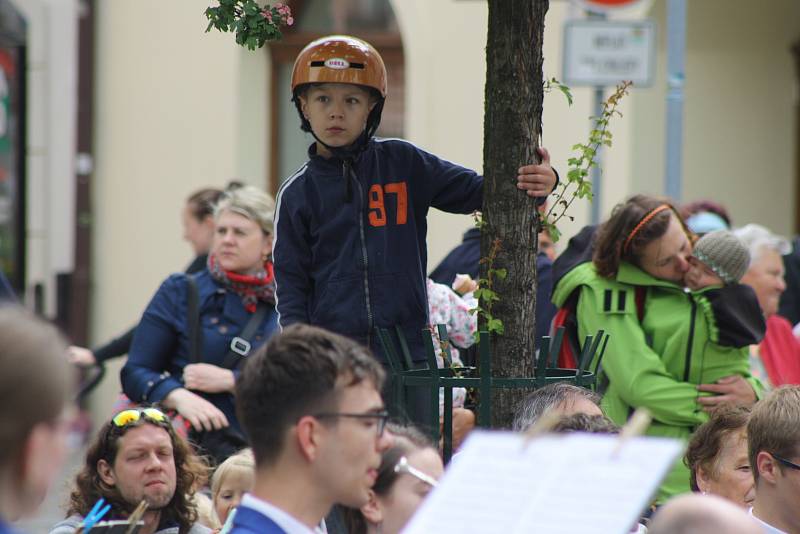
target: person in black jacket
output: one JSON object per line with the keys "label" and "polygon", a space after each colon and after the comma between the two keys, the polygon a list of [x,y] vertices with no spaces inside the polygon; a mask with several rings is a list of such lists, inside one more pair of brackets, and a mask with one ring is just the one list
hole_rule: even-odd
{"label": "person in black jacket", "polygon": [[[480,263],[480,228],[472,228],[463,234],[462,242],[451,251],[447,255],[430,274],[430,278],[439,283],[451,286],[457,274],[467,274],[474,280],[479,279]],[[550,299],[553,283],[552,268],[553,260],[540,248],[536,261],[537,275],[536,316],[536,337],[537,341],[543,336],[548,335],[551,322],[556,310]]]}
{"label": "person in black jacket", "polygon": [[[217,188],[203,188],[192,193],[188,198],[182,212],[182,218],[184,231],[183,238],[190,243],[196,256],[194,260],[189,264],[184,272],[188,274],[194,274],[205,269],[209,251],[213,238],[214,226],[213,213],[214,207],[225,191]],[[69,347],[69,358],[71,363],[81,366],[89,366],[102,363],[108,360],[125,355],[129,352],[136,326],[132,326],[129,330],[100,346],[92,349],[76,346]],[[238,182],[231,181],[225,190],[236,189],[242,185]]]}

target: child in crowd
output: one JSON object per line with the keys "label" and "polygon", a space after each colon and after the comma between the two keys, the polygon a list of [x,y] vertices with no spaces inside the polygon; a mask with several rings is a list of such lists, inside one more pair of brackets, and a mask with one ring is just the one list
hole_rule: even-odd
{"label": "child in crowd", "polygon": [[703,355],[704,361],[700,383],[712,383],[731,374],[731,362],[725,358],[708,358],[706,353],[710,350],[716,352],[728,352],[731,358],[736,358],[740,363],[740,374],[746,376],[749,372],[749,345],[758,343],[762,339],[766,329],[764,317],[753,289],[748,285],[739,284],[739,280],[746,272],[750,263],[750,255],[744,244],[730,231],[718,230],[706,234],[698,240],[689,259],[690,267],[685,276],[685,282],[688,288],[697,294],[698,302],[710,326],[711,341]]}
{"label": "child in crowd", "polygon": [[244,494],[252,490],[255,479],[255,462],[251,449],[243,449],[220,464],[214,473],[211,483],[212,500],[217,519],[220,525],[224,525],[232,511],[238,506]]}
{"label": "child in crowd", "polygon": [[[347,336],[371,347],[379,356],[383,353],[374,334],[375,328],[402,328],[414,361],[424,361],[425,355],[421,332],[427,323],[426,280],[427,252],[427,211],[432,207],[452,213],[470,213],[482,207],[484,179],[475,172],[442,159],[400,139],[374,139],[387,93],[387,74],[382,58],[370,44],[348,36],[332,36],[313,41],[297,56],[292,75],[293,99],[301,119],[301,129],[312,134],[317,141],[309,148],[309,161],[285,181],[278,194],[274,254],[277,297],[281,328],[296,322],[316,325]],[[517,187],[533,197],[544,198],[552,191],[557,181],[546,150],[540,149],[542,164],[524,166],[518,170]]]}
{"label": "child in crowd", "polygon": [[729,231],[719,230],[704,235],[697,242],[689,259],[690,268],[687,272],[685,279],[687,286],[694,291],[700,290],[710,286],[723,286],[727,284],[737,284],[747,270],[750,260],[749,252],[742,242]]}
{"label": "child in crowd", "polygon": [[[428,277],[427,288],[430,326],[432,334],[437,363],[440,368],[447,364],[443,356],[443,349],[447,349],[450,364],[454,367],[464,367],[457,346],[465,350],[474,344],[477,327],[477,314],[469,312],[479,305],[472,292],[478,287],[467,275],[458,275],[467,277],[459,285],[468,291],[462,295],[443,284],[438,284]],[[475,426],[475,414],[470,410],[465,408],[466,388],[453,388],[453,446],[456,450],[463,441],[467,433]],[[444,388],[439,388],[439,416],[441,422],[444,414]],[[439,337],[437,327],[440,323],[446,327],[448,343],[443,343]]]}

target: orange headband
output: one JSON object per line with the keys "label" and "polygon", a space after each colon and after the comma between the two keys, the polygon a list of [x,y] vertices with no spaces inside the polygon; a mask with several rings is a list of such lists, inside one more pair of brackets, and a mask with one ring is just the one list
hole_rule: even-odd
{"label": "orange headband", "polygon": [[667,209],[673,209],[667,204],[663,204],[658,206],[649,212],[634,228],[629,235],[624,244],[623,248],[623,252],[627,251],[631,241],[642,228],[659,213]]}

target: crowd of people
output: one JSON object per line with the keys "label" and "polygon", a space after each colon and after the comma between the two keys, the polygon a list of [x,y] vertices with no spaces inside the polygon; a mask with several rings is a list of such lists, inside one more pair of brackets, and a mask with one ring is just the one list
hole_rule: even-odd
{"label": "crowd of people", "polygon": [[[134,329],[95,350],[67,345],[54,328],[12,304],[0,309],[0,532],[14,532],[10,523],[32,512],[46,495],[64,455],[64,437],[73,406],[73,369],[128,354],[120,376],[122,395],[88,445],[85,460],[71,485],[63,520],[52,527],[51,534],[86,531],[98,520],[141,520],[140,533],[399,533],[445,472],[439,445],[428,438],[432,402],[419,387],[404,407],[393,406],[388,361],[374,332],[381,327],[402,334],[412,367],[426,366],[424,329],[443,323],[450,342],[431,341],[440,366],[468,360],[477,325],[474,309],[480,261],[479,229],[468,230],[462,243],[427,275],[426,213],[428,209],[468,214],[482,207],[484,179],[475,172],[435,156],[406,141],[374,138],[387,94],[386,71],[378,51],[359,39],[334,35],[312,42],[297,57],[290,84],[302,129],[314,136],[307,163],[284,182],[275,201],[264,191],[237,183],[191,194],[183,210],[184,234],[198,256],[185,272],[168,277],[157,290]],[[618,433],[636,409],[646,408],[653,417],[646,434],[686,441],[686,456],[676,463],[631,532],[671,533],[738,532],[800,533],[800,345],[793,324],[799,321],[800,275],[784,283],[784,260],[791,274],[800,272],[800,253],[788,241],[755,224],[735,228],[724,208],[709,201],[680,207],[658,196],[636,195],[620,203],[604,223],[581,230],[558,257],[547,233],[541,233],[538,258],[537,334],[544,335],[557,309],[572,306],[579,340],[602,329],[609,334],[608,347],[589,364],[598,381],[592,390],[558,382],[533,391],[517,409],[512,431],[524,432],[549,417],[553,432]],[[542,148],[539,162],[522,162],[515,178],[519,192],[541,205],[560,180]],[[460,390],[452,409],[457,448],[476,420],[466,390]]]}

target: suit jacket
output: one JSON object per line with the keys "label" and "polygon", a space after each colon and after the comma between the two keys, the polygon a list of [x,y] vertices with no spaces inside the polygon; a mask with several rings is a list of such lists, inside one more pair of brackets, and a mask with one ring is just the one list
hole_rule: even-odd
{"label": "suit jacket", "polygon": [[233,526],[230,532],[232,534],[286,534],[286,532],[270,518],[258,511],[241,505],[236,511],[236,514],[233,520]]}

